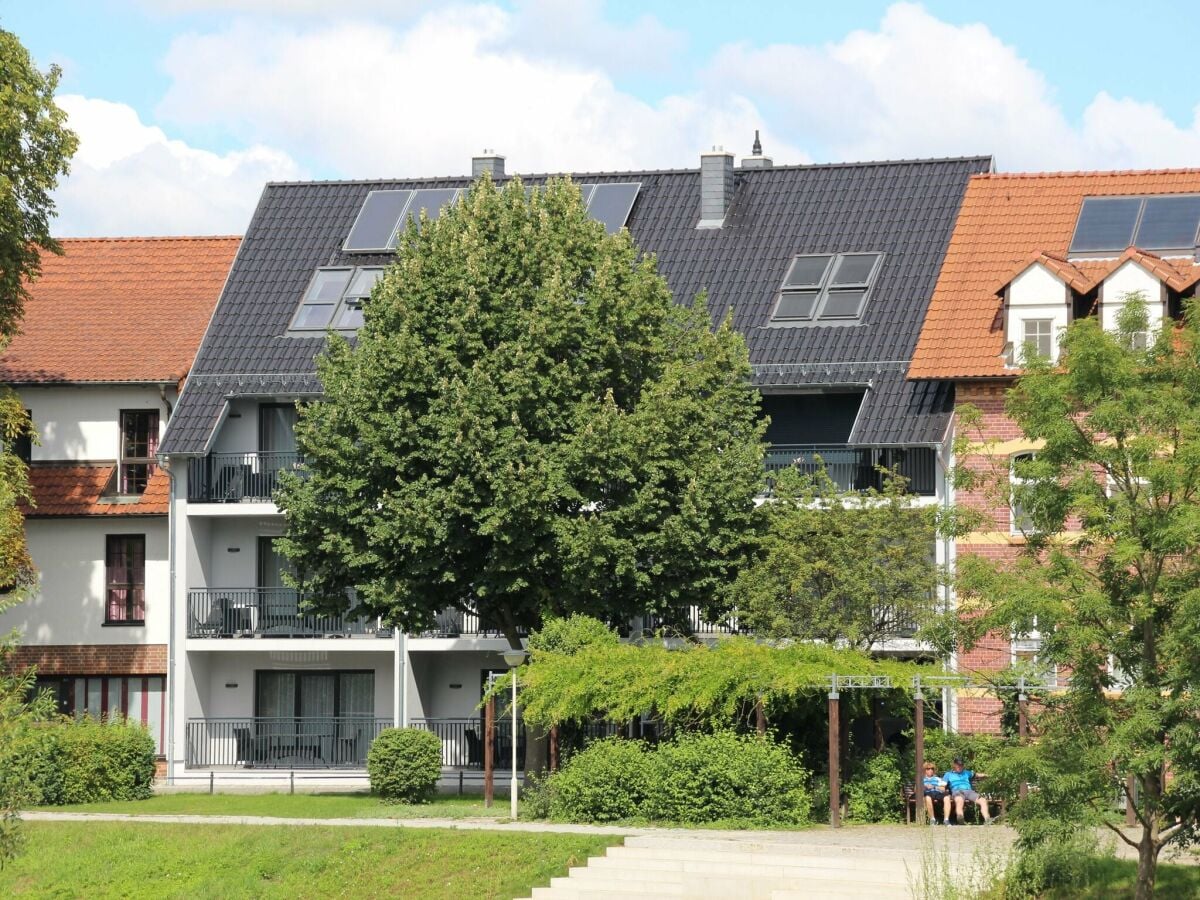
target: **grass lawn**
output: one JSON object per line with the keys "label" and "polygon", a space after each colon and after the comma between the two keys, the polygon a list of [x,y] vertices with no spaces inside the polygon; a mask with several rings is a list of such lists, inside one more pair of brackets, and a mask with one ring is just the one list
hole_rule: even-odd
{"label": "grass lawn", "polygon": [[508,797],[497,798],[491,809],[486,809],[480,796],[454,796],[440,797],[430,803],[414,805],[384,803],[379,798],[364,794],[200,794],[180,793],[155,796],[146,800],[95,803],[43,808],[49,811],[98,812],[149,814],[236,815],[311,818],[433,818],[509,817]]}
{"label": "grass lawn", "polygon": [[[1106,858],[1094,862],[1092,883],[1083,888],[1074,888],[1068,891],[1051,891],[1046,896],[1048,900],[1108,900],[1115,897],[1133,897],[1135,890],[1137,865],[1135,861]],[[1158,865],[1155,886],[1155,895],[1165,897],[1200,897],[1200,866],[1164,863]]]}
{"label": "grass lawn", "polygon": [[532,888],[601,852],[620,838],[584,835],[300,826],[207,826],[121,822],[25,823],[28,842],[23,855],[0,871],[0,896],[117,898],[336,897],[401,896],[407,898],[510,898],[528,896]]}

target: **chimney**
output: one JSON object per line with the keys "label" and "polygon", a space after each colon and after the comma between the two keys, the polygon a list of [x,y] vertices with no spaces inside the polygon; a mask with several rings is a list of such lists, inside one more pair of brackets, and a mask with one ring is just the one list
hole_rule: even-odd
{"label": "chimney", "polygon": [[494,150],[485,149],[481,155],[472,157],[472,179],[477,179],[486,172],[490,174],[494,181],[505,177],[505,157],[497,154]]}
{"label": "chimney", "polygon": [[731,203],[734,190],[734,154],[714,146],[712,151],[702,153],[700,166],[701,184],[701,214],[697,229],[717,229],[721,228]]}
{"label": "chimney", "polygon": [[759,136],[759,132],[756,128],[755,137],[752,149],[752,156],[742,158],[741,168],[746,169],[758,169],[771,168],[773,165],[773,159],[762,155],[762,148]]}

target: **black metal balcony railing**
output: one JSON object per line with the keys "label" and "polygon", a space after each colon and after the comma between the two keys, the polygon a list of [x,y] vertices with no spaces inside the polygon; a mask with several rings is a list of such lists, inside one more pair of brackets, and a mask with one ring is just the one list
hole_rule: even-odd
{"label": "black metal balcony railing", "polygon": [[331,616],[302,611],[300,607],[301,594],[292,588],[208,588],[188,590],[188,638],[214,638],[242,636],[283,637],[308,637],[375,634],[379,631],[377,618],[358,616],[352,610],[342,615]]}
{"label": "black metal balcony railing", "polygon": [[265,768],[363,768],[369,746],[382,730],[393,725],[392,719],[367,716],[343,716],[339,717],[220,718],[190,719],[186,722],[185,765],[190,768],[228,767]]}
{"label": "black metal balcony railing", "polygon": [[189,460],[188,479],[188,502],[219,502],[270,501],[278,485],[280,472],[297,470],[303,459],[297,452],[246,452],[242,453],[215,453]]}
{"label": "black metal balcony railing", "polygon": [[794,466],[804,473],[815,474],[823,464],[830,479],[843,491],[857,491],[883,488],[883,479],[877,467],[896,468],[907,480],[907,490],[911,493],[929,497],[936,492],[936,453],[931,447],[887,448],[859,448],[842,445],[789,445],[777,444],[768,448],[764,463],[769,474]]}
{"label": "black metal balcony railing", "polygon": [[[724,635],[749,633],[747,628],[739,622],[736,615],[725,616],[720,622],[711,622],[704,618],[699,607],[691,606],[685,612],[682,625],[687,627],[676,626],[679,630],[696,635]],[[657,615],[648,615],[633,623],[634,630],[638,631],[638,625],[643,633],[652,633],[671,628],[665,624],[667,619]]]}
{"label": "black metal balcony railing", "polygon": [[[437,614],[434,626],[420,633],[420,637],[486,637],[499,638],[505,636],[501,630],[481,621],[477,612],[466,612],[453,608],[448,608]],[[524,637],[528,635],[528,629],[518,628],[518,635]]]}
{"label": "black metal balcony railing", "polygon": [[[426,729],[437,735],[442,740],[442,765],[448,768],[467,768],[482,769],[484,761],[484,723],[482,715],[468,718],[417,718],[410,720],[410,727]],[[501,717],[494,723],[493,748],[494,768],[507,771],[511,769],[512,735],[512,721]],[[518,722],[517,759],[518,768],[524,768],[525,752],[525,728],[523,722]]]}

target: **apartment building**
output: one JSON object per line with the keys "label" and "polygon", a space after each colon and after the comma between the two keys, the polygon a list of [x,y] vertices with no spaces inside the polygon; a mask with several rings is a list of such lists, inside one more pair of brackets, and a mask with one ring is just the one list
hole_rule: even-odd
{"label": "apartment building", "polygon": [[123,715],[145,723],[164,754],[167,741],[171,576],[169,568],[169,479],[157,464],[158,447],[238,246],[238,238],[65,239],[63,256],[44,254],[42,275],[31,287],[21,331],[0,357],[0,380],[14,388],[29,412],[38,439],[16,449],[29,463],[34,504],[25,510],[27,539],[40,581],[29,599],[0,617],[0,631],[19,631],[18,665],[37,665],[38,684],[53,691],[64,714]]}
{"label": "apartment building", "polygon": [[[1118,315],[1130,296],[1141,295],[1148,307],[1150,333],[1178,318],[1185,298],[1196,296],[1200,270],[1200,170],[1130,172],[979,174],[971,179],[909,371],[911,383],[952,388],[956,409],[968,404],[982,411],[981,430],[966,435],[975,446],[957,463],[980,472],[1010,472],[1021,455],[1037,453],[1038,445],[1025,439],[1004,412],[1004,393],[1021,373],[1021,362],[1030,352],[1057,361],[1059,335],[1075,318],[1097,316],[1105,329],[1115,329]],[[969,491],[949,499],[982,512],[988,525],[956,542],[953,555],[973,554],[998,559],[1014,558],[1024,543],[1028,522],[1020,509],[1011,503],[998,505],[985,491]],[[995,634],[954,661],[959,671],[997,670],[1022,659],[1036,660],[1041,639],[1034,634]],[[962,695],[951,710],[952,725],[962,731],[997,731],[997,700]]]}
{"label": "apartment building", "polygon": [[[272,545],[286,524],[271,498],[280,473],[299,463],[292,431],[296,401],[321,397],[314,361],[330,328],[352,337],[375,280],[392,259],[396,230],[421,208],[435,216],[486,170],[498,182],[508,178],[503,157],[488,155],[472,159],[472,176],[426,179],[269,184],[261,198],[158,453],[173,480],[173,726],[166,748],[174,780],[205,779],[215,772],[282,778],[296,768],[360,778],[368,745],[381,728],[396,724],[421,725],[442,735],[446,765],[467,769],[481,763],[478,703],[489,672],[502,669],[506,641],[469,609],[447,609],[428,634],[398,635],[362,615],[313,616],[284,579],[286,563]],[[992,169],[988,157],[812,166],[774,166],[757,146],[740,164],[726,151],[704,153],[697,169],[573,174],[592,215],[611,231],[627,226],[640,249],[657,254],[660,271],[681,303],[706,290],[714,313],[731,312],[750,349],[753,377],[771,417],[769,467],[812,466],[818,453],[847,490],[875,484],[877,462],[902,467],[918,504],[943,501],[954,382],[905,378],[968,180]],[[898,634],[887,650],[919,652],[910,635]],[[718,628],[693,616],[693,628],[702,632]],[[549,175],[521,176],[525,184],[543,184]]]}

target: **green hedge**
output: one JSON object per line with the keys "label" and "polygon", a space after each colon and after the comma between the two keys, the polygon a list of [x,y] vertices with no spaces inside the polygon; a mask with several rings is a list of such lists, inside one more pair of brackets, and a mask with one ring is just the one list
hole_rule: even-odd
{"label": "green hedge", "polygon": [[641,743],[616,737],[597,742],[572,758],[561,771],[550,777],[545,785],[550,815],[558,820],[604,822],[635,819],[693,824],[721,822],[733,825],[797,825],[809,821],[808,774],[785,747],[768,738],[724,732],[709,734],[687,734],[651,750]]}
{"label": "green hedge", "polygon": [[382,731],[371,745],[367,760],[367,770],[372,791],[387,801],[406,802],[422,802],[433,794],[441,773],[442,743],[437,735],[424,729],[408,728],[389,728]]}
{"label": "green hedge", "polygon": [[153,740],[142,725],[121,720],[103,722],[86,718],[77,721],[63,720],[31,728],[3,756],[4,765],[26,781],[28,788],[26,794],[33,805],[55,805],[104,801],[145,799],[151,795],[155,766],[155,749]]}
{"label": "green hedge", "polygon": [[[867,757],[860,761],[843,789],[846,798],[848,818],[852,821],[866,823],[899,822],[903,813],[901,797],[902,782],[901,761],[899,753],[894,750],[886,750]],[[907,780],[912,781],[911,774]]]}

